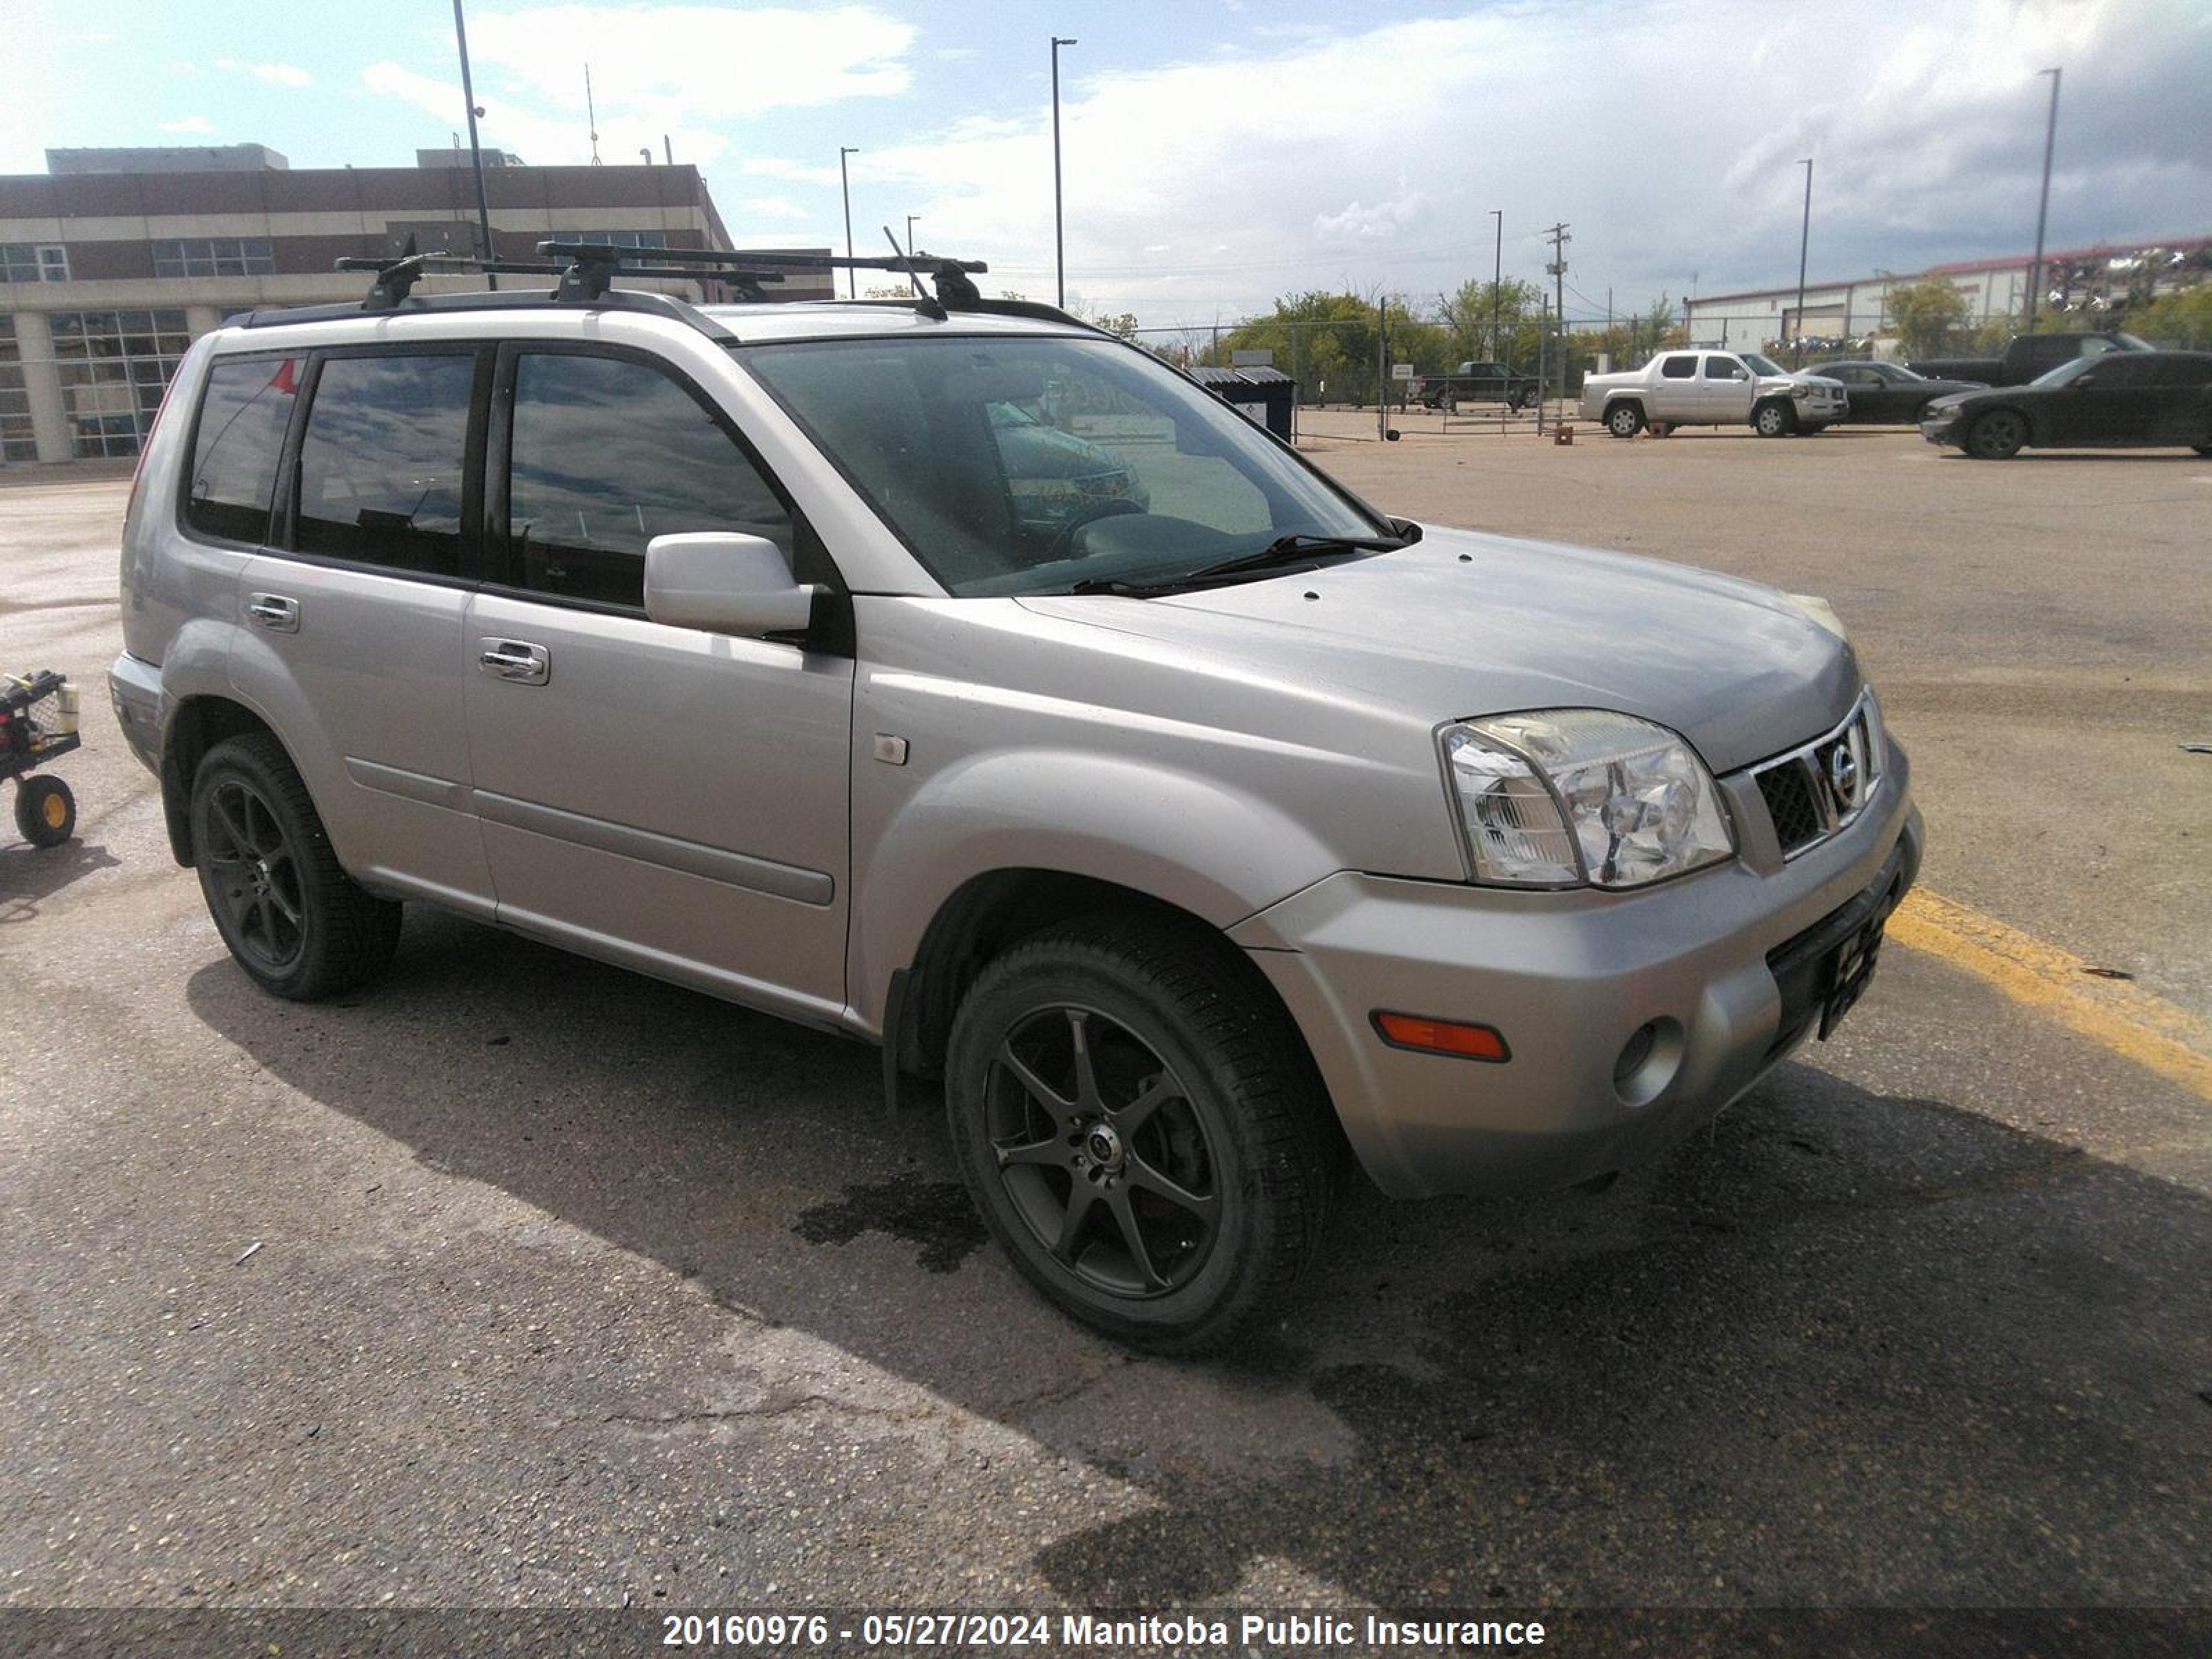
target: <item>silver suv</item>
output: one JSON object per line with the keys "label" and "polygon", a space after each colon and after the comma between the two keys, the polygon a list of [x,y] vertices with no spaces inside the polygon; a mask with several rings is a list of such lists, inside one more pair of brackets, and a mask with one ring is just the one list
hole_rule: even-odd
{"label": "silver suv", "polygon": [[1158,358],[1045,307],[981,299],[952,272],[945,301],[704,306],[586,282],[555,295],[374,295],[368,305],[250,316],[192,348],[148,447],[124,532],[125,652],[111,678],[122,730],[161,782],[170,837],[242,970],[276,995],[311,1000],[360,984],[387,964],[407,901],[430,905],[880,1047],[891,1098],[940,1079],[953,1148],[976,1206],[1018,1268],[1063,1309],[1125,1340],[1176,1350],[1216,1343],[1289,1286],[1316,1251],[1345,1155],[1391,1194],[1507,1194],[1596,1181],[1667,1147],[1850,1008],[1920,856],[1907,765],[1824,605],[1662,562],[1423,525],[1377,511]]}

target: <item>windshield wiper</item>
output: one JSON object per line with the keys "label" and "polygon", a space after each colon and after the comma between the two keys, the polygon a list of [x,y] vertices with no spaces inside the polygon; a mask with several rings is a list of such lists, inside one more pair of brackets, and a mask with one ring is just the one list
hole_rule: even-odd
{"label": "windshield wiper", "polygon": [[1133,582],[1114,579],[1086,579],[1070,586],[1073,594],[1109,593],[1128,597],[1152,597],[1191,590],[1218,580],[1283,567],[1310,563],[1318,555],[1396,550],[1410,544],[1398,538],[1333,536],[1298,532],[1283,535],[1258,550],[1206,565],[1182,575],[1154,582]]}

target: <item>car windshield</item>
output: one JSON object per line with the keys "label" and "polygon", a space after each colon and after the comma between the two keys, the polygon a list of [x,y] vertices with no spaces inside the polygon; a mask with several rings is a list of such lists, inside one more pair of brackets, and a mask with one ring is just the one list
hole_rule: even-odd
{"label": "car windshield", "polygon": [[1375,538],[1392,532],[1235,410],[1139,350],[1103,338],[952,335],[765,343],[734,347],[735,357],[757,377],[939,581],[959,597],[1063,592],[1119,582],[1149,587],[1265,550],[1285,537]]}
{"label": "car windshield", "polygon": [[2030,386],[2047,389],[2063,386],[2099,362],[2099,356],[2084,356],[2070,359],[2032,380]]}
{"label": "car windshield", "polygon": [[1739,354],[1743,362],[1759,375],[1779,376],[1788,373],[1782,367],[1761,354],[1748,351]]}

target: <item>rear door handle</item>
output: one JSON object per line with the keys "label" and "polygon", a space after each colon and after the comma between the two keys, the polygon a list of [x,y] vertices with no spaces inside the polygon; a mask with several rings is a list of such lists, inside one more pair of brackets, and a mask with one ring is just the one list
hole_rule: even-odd
{"label": "rear door handle", "polygon": [[503,681],[518,684],[543,685],[550,679],[550,655],[544,647],[524,641],[496,637],[480,638],[478,662],[483,672]]}
{"label": "rear door handle", "polygon": [[245,609],[248,617],[262,627],[275,631],[295,633],[299,630],[300,608],[297,599],[265,592],[249,594]]}

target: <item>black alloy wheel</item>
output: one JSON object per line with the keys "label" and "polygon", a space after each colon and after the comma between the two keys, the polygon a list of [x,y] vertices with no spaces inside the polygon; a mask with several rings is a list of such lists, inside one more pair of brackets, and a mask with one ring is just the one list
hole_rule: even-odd
{"label": "black alloy wheel", "polygon": [[1966,434],[1966,451],[1975,459],[2007,459],[2014,457],[2027,441],[2026,421],[2015,411],[2008,409],[1992,410],[1975,417]]}
{"label": "black alloy wheel", "polygon": [[264,796],[241,776],[227,775],[207,793],[204,860],[215,881],[210,891],[227,942],[259,975],[281,976],[298,962],[306,943],[307,916],[299,867],[283,826]]}
{"label": "black alloy wheel", "polygon": [[1342,1161],[1328,1100],[1297,1029],[1259,971],[1214,933],[1164,918],[1133,916],[1071,921],[1018,943],[986,964],[963,997],[953,1025],[945,1076],[948,1125],[962,1177],[995,1239],[1025,1279],[1064,1311],[1115,1339],[1159,1351],[1187,1352],[1217,1346],[1289,1288],[1316,1249]]}
{"label": "black alloy wheel", "polygon": [[292,1000],[311,1000],[351,988],[380,974],[397,948],[403,907],[363,890],[343,869],[305,785],[276,739],[265,733],[249,733],[220,742],[202,758],[194,775],[189,815],[194,862],[209,909],[226,945],[244,971],[266,991]]}
{"label": "black alloy wheel", "polygon": [[1057,1004],[1039,1008],[1012,1029],[992,1057],[984,1110],[1000,1183],[1012,1207],[1043,1248],[1073,1276],[1098,1290],[1125,1297],[1155,1297],[1190,1282],[1213,1247],[1221,1218],[1220,1165],[1184,1085],[1173,1069],[1137,1034],[1097,1009]]}

